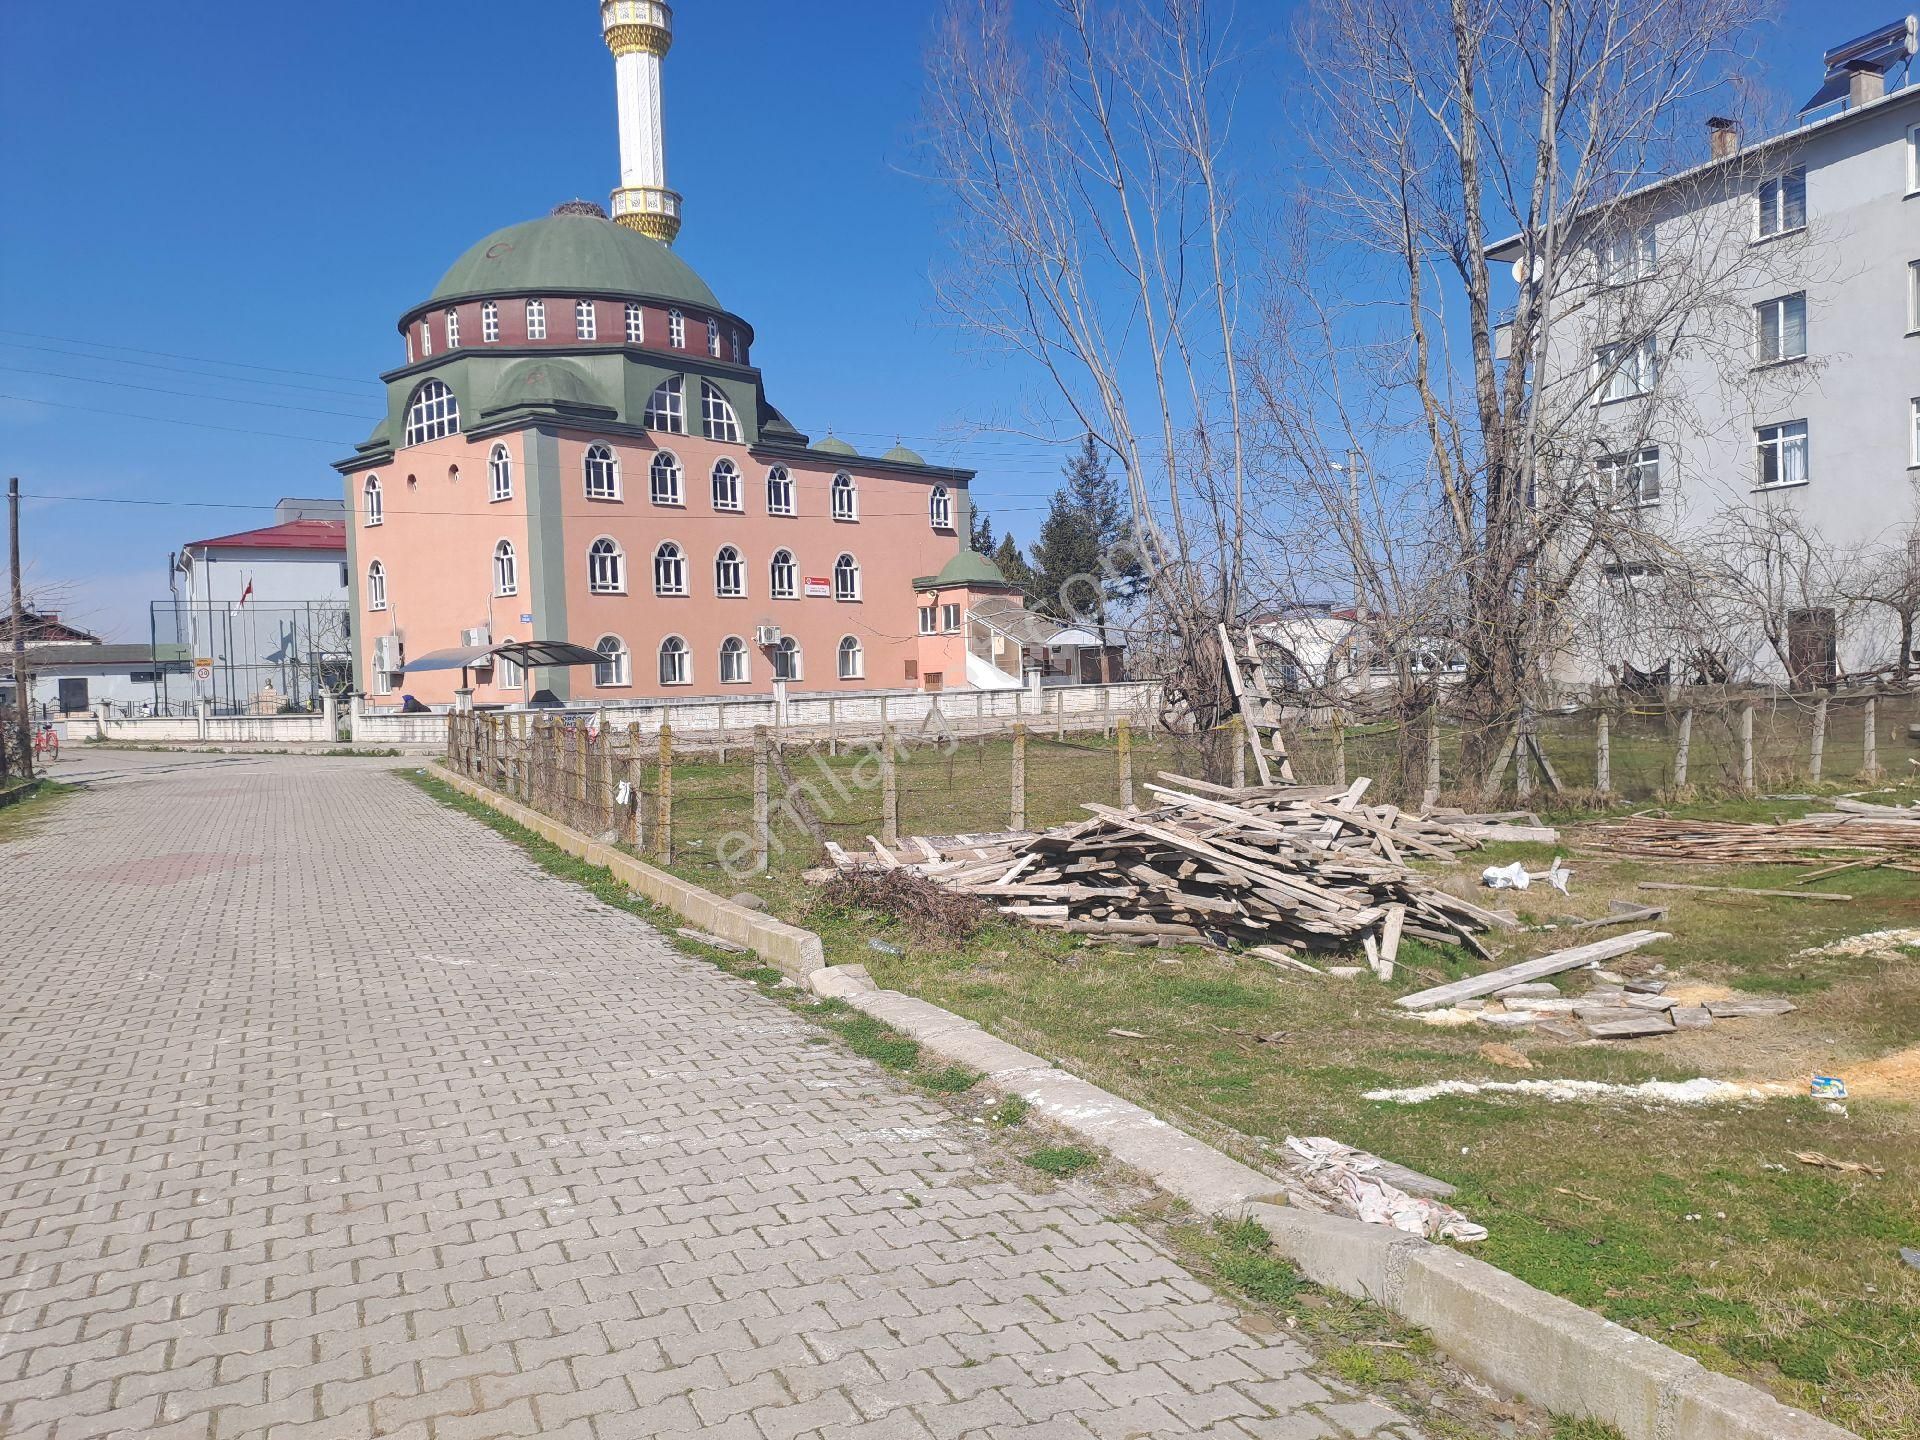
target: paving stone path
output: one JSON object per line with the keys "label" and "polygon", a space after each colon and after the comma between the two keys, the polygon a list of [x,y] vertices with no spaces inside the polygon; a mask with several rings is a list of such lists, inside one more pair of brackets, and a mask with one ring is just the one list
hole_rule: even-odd
{"label": "paving stone path", "polygon": [[739,981],[674,951],[651,928],[538,871],[514,846],[363,759],[91,754],[61,771],[95,778],[28,836],[0,847],[0,1437],[35,1440],[118,1434],[168,1440],[740,1437],[744,1440],[1219,1436],[1416,1438],[1412,1424],[1323,1374],[1293,1340],[1246,1334],[1229,1306],[1143,1236],[1064,1191],[1031,1192],[981,1171],[966,1128]]}

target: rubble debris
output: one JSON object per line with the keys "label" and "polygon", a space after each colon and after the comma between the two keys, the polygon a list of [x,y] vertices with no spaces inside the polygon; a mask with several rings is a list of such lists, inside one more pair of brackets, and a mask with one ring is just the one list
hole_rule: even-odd
{"label": "rubble debris", "polygon": [[1406,1233],[1430,1239],[1449,1239],[1465,1243],[1486,1239],[1488,1231],[1449,1205],[1428,1197],[1411,1194],[1387,1178],[1392,1169],[1379,1158],[1326,1137],[1286,1137],[1285,1145],[1296,1157],[1290,1168],[1290,1179],[1309,1196],[1368,1223],[1389,1225]]}
{"label": "rubble debris", "polygon": [[1850,903],[1854,897],[1850,895],[1826,892],[1787,890],[1650,881],[1638,882],[1638,889],[1669,891],[1679,891],[1800,900]]}
{"label": "rubble debris", "polygon": [[1777,1083],[1741,1084],[1701,1078],[1681,1082],[1651,1081],[1630,1085],[1588,1080],[1560,1079],[1473,1082],[1454,1080],[1436,1082],[1418,1087],[1364,1091],[1362,1099],[1418,1105],[1440,1097],[1486,1094],[1510,1094],[1542,1098],[1557,1102],[1580,1100],[1622,1100],[1685,1105],[1701,1105],[1770,1099],[1795,1093],[1793,1087]]}
{"label": "rubble debris", "polygon": [[1794,1158],[1802,1164],[1817,1168],[1828,1169],[1842,1173],[1865,1174],[1881,1179],[1885,1174],[1884,1168],[1860,1161],[1837,1159],[1816,1151],[1804,1152],[1795,1152]]}
{"label": "rubble debris", "polygon": [[1580,827],[1574,837],[1576,844],[1613,855],[1709,864],[1833,866],[1836,855],[1883,859],[1920,858],[1920,808],[1884,807],[1841,799],[1835,811],[1812,813],[1799,820],[1775,824],[1671,819],[1646,815],[1596,821]]}
{"label": "rubble debris", "polygon": [[1401,997],[1396,1003],[1404,1008],[1419,1009],[1449,1004],[1456,1000],[1489,995],[1515,984],[1541,979],[1628,952],[1671,936],[1664,932],[1639,930],[1578,946]]}

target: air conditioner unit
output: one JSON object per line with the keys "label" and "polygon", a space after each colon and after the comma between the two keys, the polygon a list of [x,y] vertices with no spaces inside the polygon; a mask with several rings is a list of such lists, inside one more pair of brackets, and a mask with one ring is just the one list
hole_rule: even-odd
{"label": "air conditioner unit", "polygon": [[378,672],[395,673],[404,669],[404,647],[400,636],[395,634],[374,637],[373,654],[373,668]]}
{"label": "air conditioner unit", "polygon": [[490,627],[483,626],[461,630],[461,648],[476,648],[491,645]]}
{"label": "air conditioner unit", "polygon": [[762,647],[771,647],[778,644],[782,637],[780,627],[776,625],[764,624],[756,626],[755,633],[755,645]]}

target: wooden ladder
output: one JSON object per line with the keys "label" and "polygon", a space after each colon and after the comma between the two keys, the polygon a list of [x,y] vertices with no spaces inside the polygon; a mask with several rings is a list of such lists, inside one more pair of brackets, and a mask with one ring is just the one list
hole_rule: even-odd
{"label": "wooden ladder", "polygon": [[1223,657],[1262,786],[1296,780],[1281,730],[1281,706],[1271,685],[1256,641],[1244,631],[1238,647],[1224,622],[1218,628]]}

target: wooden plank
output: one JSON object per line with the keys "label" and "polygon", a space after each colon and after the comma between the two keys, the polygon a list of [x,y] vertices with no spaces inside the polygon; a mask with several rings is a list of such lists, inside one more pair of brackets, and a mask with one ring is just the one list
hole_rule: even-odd
{"label": "wooden plank", "polygon": [[1637,888],[1645,890],[1680,891],[1794,899],[1810,901],[1851,902],[1854,896],[1828,892],[1819,892],[1689,884],[1674,882],[1639,882]]}
{"label": "wooden plank", "polygon": [[1649,1013],[1642,1015],[1634,1015],[1613,1019],[1582,1021],[1583,1026],[1589,1036],[1598,1039],[1617,1039],[1636,1038],[1673,1033],[1676,1028],[1664,1013]]}
{"label": "wooden plank", "polygon": [[1406,918],[1406,906],[1388,905],[1380,939],[1380,950],[1383,969],[1382,979],[1391,979]]}
{"label": "wooden plank", "polygon": [[1553,953],[1402,997],[1395,1002],[1403,1008],[1421,1009],[1454,1003],[1458,1000],[1483,997],[1508,986],[1541,979],[1599,961],[1623,955],[1652,943],[1672,938],[1667,932],[1636,931]]}

